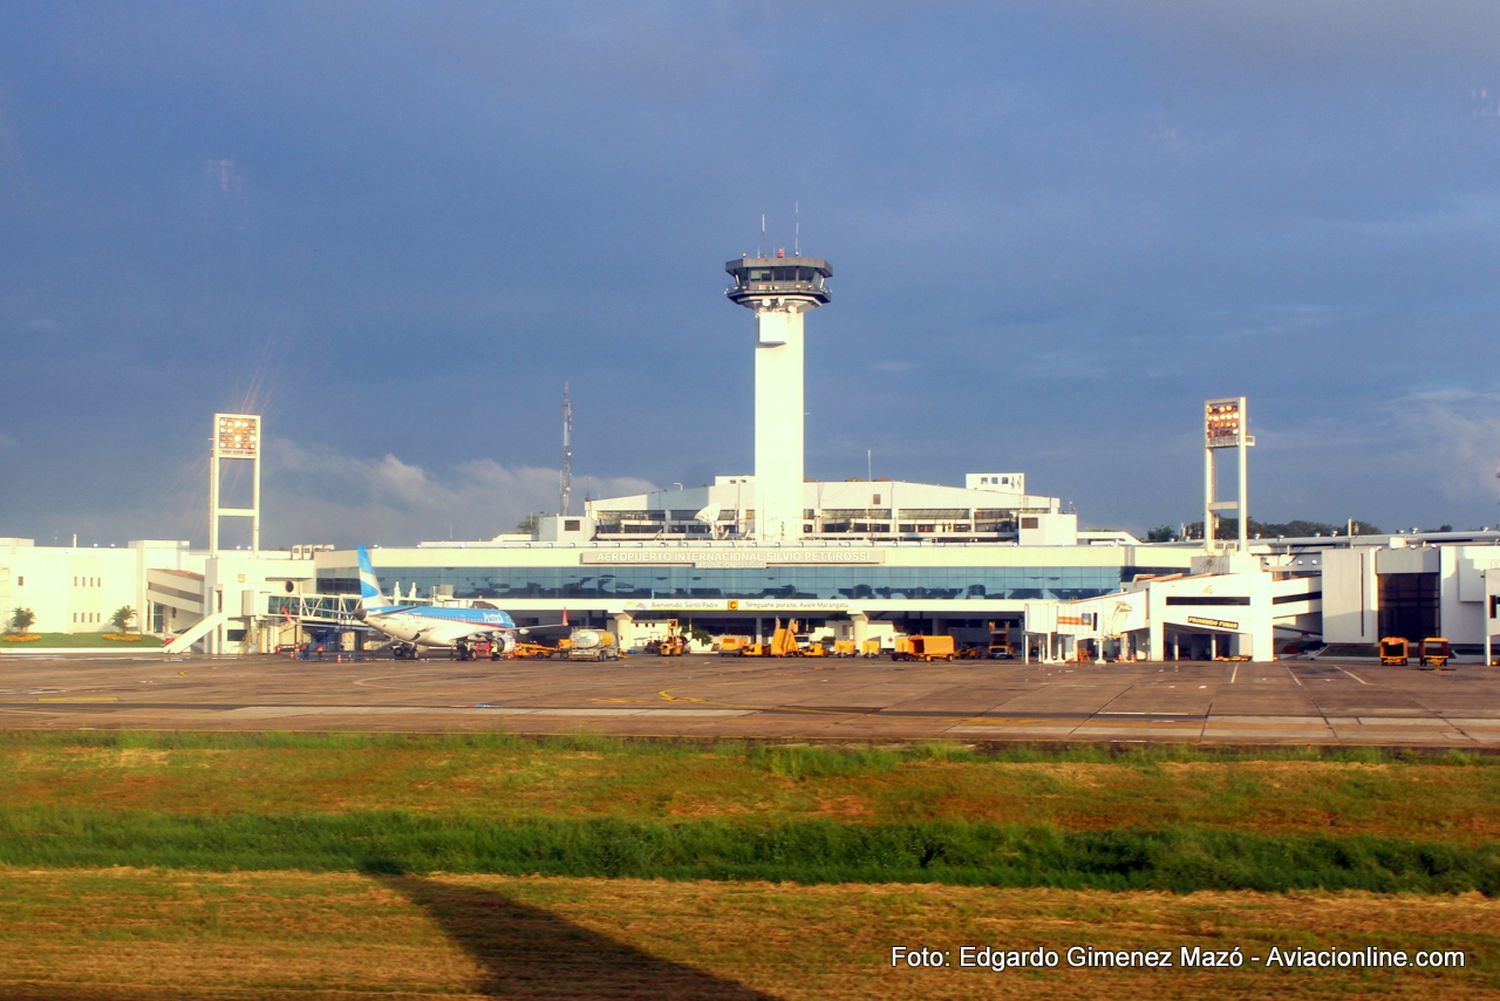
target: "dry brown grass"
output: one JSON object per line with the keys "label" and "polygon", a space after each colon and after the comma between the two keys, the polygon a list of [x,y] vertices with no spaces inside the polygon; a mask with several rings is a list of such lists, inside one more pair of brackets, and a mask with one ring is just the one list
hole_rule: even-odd
{"label": "dry brown grass", "polygon": [[[442,999],[486,997],[969,998],[1317,998],[1349,993],[1418,998],[1475,998],[1500,996],[1500,903],[1480,897],[1388,897],[1365,894],[1123,893],[893,885],[792,886],[783,884],[450,876],[370,876],[289,872],[209,873],[123,869],[64,871],[0,869],[0,996],[7,998],[180,1001],[187,998]],[[956,950],[963,945],[1064,949],[1077,943],[1103,949],[1323,947],[1452,948],[1466,951],[1469,966],[1456,971],[1072,970],[994,973],[983,970],[900,970],[888,964],[893,944]]]}

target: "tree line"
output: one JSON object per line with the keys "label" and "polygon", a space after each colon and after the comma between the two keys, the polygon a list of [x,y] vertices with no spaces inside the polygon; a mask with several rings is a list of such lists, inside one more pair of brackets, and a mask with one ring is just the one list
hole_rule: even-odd
{"label": "tree line", "polygon": [[[1338,524],[1297,519],[1280,523],[1258,521],[1252,517],[1247,525],[1249,538],[1272,539],[1280,537],[1307,537],[1345,535],[1350,528],[1347,522]],[[1162,542],[1196,540],[1204,538],[1202,519],[1176,526],[1164,524],[1152,528],[1147,535],[1147,542]],[[1239,518],[1229,517],[1219,519],[1215,537],[1221,539],[1238,537]],[[1377,526],[1355,519],[1353,526],[1353,535],[1375,535],[1384,534]],[[1437,531],[1452,531],[1451,526],[1443,525]]]}

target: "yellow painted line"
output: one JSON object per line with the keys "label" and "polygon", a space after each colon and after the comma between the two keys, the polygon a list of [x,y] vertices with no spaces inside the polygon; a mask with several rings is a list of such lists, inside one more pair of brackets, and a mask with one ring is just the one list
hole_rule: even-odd
{"label": "yellow painted line", "polygon": [[118,697],[114,696],[65,696],[61,697],[39,697],[36,701],[44,703],[79,703],[102,702],[113,702],[118,701]]}
{"label": "yellow painted line", "polygon": [[604,703],[647,704],[650,700],[642,699],[636,699],[617,697],[595,697],[588,700],[592,702]]}
{"label": "yellow painted line", "polygon": [[[696,697],[675,695],[666,690],[662,690],[657,693],[659,698],[666,701],[682,701],[699,704],[708,704],[708,700]],[[767,708],[765,707],[754,707],[736,706],[735,708]],[[717,705],[726,705],[722,703],[711,703]]]}
{"label": "yellow painted line", "polygon": [[[1018,726],[1039,725],[1051,725],[1075,727],[1086,721],[1087,717],[1053,718],[1029,718],[977,717],[970,717],[959,722],[965,724]],[[909,718],[936,718],[934,717],[905,717]]]}
{"label": "yellow painted line", "polygon": [[666,701],[680,701],[721,708],[748,711],[795,713],[815,715],[855,716],[870,715],[871,710],[847,710],[781,705],[731,703],[690,696],[675,695],[666,690],[658,691],[658,697]]}

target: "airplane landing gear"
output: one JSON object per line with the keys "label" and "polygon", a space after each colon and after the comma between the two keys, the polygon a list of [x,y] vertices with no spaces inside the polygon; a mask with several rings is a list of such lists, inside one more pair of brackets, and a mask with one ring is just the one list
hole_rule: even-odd
{"label": "airplane landing gear", "polygon": [[396,643],[392,649],[393,659],[400,660],[413,660],[417,659],[417,649],[415,645],[406,643]]}
{"label": "airplane landing gear", "polygon": [[457,641],[453,648],[453,657],[459,661],[496,660],[500,658],[500,645],[489,639],[467,639]]}

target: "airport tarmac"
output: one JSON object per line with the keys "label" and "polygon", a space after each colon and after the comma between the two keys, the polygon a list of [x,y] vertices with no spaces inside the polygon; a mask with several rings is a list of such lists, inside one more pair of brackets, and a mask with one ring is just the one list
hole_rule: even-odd
{"label": "airport tarmac", "polygon": [[849,740],[952,740],[962,742],[1146,742],[1248,745],[1360,745],[1500,749],[1500,670],[1471,664],[1437,672],[1350,662],[1290,660],[1270,663],[1178,662],[1165,664],[1045,665],[1003,661],[967,661],[930,665],[874,660],[820,660],[637,656],[606,664],[549,661],[299,661],[280,657],[194,658],[6,655],[0,662],[0,728],[463,732],[489,729],[536,735],[582,731],[646,737]]}

